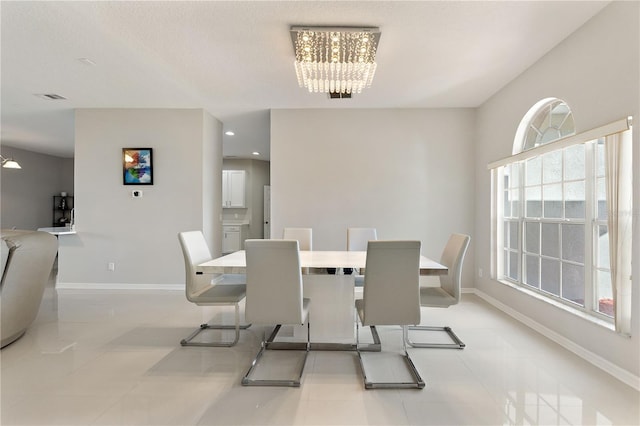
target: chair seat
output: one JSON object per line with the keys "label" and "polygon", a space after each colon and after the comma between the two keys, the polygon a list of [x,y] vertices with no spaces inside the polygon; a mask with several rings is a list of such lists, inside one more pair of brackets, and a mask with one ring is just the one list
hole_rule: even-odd
{"label": "chair seat", "polygon": [[448,307],[453,305],[457,303],[456,299],[440,287],[421,287],[420,292],[421,306],[426,307]]}
{"label": "chair seat", "polygon": [[206,304],[210,303],[217,304],[239,303],[246,295],[246,285],[242,284],[224,284],[220,285],[216,285],[205,289],[200,293],[193,297],[193,301],[197,304]]}

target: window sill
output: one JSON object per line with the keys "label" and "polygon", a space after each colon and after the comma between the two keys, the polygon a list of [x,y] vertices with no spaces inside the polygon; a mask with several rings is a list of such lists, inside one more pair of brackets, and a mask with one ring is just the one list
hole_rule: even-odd
{"label": "window sill", "polygon": [[615,325],[611,322],[596,317],[585,312],[562,303],[520,286],[505,280],[496,280],[500,283],[543,302],[544,302],[564,311],[574,315],[584,320],[609,330],[615,333]]}

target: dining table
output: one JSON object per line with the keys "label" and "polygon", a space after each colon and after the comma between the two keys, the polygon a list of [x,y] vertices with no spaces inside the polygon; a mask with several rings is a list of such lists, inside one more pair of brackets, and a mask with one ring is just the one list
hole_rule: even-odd
{"label": "dining table", "polygon": [[[299,254],[301,268],[303,272],[303,297],[312,299],[309,317],[311,328],[311,350],[355,350],[356,339],[355,334],[355,274],[343,274],[342,271],[352,269],[361,270],[366,267],[366,251],[331,251],[321,250],[305,251],[301,250]],[[218,275],[246,273],[246,258],[244,249],[196,265],[196,274],[207,274]],[[449,271],[447,267],[421,254],[420,259],[420,276],[446,275]],[[306,334],[306,326],[294,326],[283,330],[277,327],[269,340],[274,339],[277,333],[288,335],[296,339]],[[380,341],[376,329],[371,326],[372,342],[361,343],[359,349],[367,351],[380,351]]]}

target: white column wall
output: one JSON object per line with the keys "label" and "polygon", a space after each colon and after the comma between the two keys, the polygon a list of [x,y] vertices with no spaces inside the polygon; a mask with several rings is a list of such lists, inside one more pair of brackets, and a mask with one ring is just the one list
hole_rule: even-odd
{"label": "white column wall", "polygon": [[[75,170],[75,210],[77,235],[60,238],[58,285],[67,286],[99,285],[119,287],[134,287],[138,285],[153,285],[184,284],[184,264],[177,237],[179,231],[203,229],[211,243],[220,239],[221,233],[220,213],[222,152],[221,123],[199,109],[81,109],[76,111]],[[122,185],[122,150],[126,147],[153,147],[153,185]],[[143,190],[143,198],[131,198],[132,189]],[[108,262],[115,262],[115,271],[108,271]]]}

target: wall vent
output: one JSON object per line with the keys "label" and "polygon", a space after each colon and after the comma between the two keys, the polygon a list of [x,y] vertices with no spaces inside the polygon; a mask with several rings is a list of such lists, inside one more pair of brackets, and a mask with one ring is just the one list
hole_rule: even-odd
{"label": "wall vent", "polygon": [[49,100],[64,100],[68,99],[60,95],[52,93],[48,94],[36,94],[34,95],[42,99]]}

